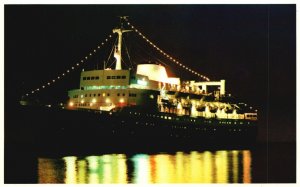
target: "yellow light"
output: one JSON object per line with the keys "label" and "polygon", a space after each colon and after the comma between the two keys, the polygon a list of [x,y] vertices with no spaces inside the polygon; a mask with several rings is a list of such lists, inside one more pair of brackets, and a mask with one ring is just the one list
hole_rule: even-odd
{"label": "yellow light", "polygon": [[92,103],[96,103],[96,99],[94,98],[93,97]]}
{"label": "yellow light", "polygon": [[124,99],[122,97],[119,101],[120,103],[124,103]]}
{"label": "yellow light", "polygon": [[108,97],[105,101],[106,103],[110,103],[110,99]]}
{"label": "yellow light", "polygon": [[66,169],[65,173],[66,177],[65,175],[65,181],[63,181],[67,184],[75,184],[77,182],[76,179],[77,178],[76,173],[76,162],[77,158],[73,156],[69,156],[71,157],[64,157],[63,159],[65,162],[65,167],[66,165],[65,171]]}
{"label": "yellow light", "polygon": [[81,100],[81,104],[85,103],[84,102],[84,100]]}
{"label": "yellow light", "polygon": [[72,107],[74,106],[74,104],[71,100],[71,102],[69,102],[69,106]]}

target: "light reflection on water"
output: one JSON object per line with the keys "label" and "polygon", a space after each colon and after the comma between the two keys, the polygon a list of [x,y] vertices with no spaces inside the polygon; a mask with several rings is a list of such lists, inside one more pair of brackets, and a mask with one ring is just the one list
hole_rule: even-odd
{"label": "light reflection on water", "polygon": [[251,183],[251,152],[248,150],[223,150],[221,151],[206,151],[202,152],[194,151],[187,153],[181,152],[177,152],[173,154],[166,153],[156,154],[137,154],[133,155],[115,154],[81,157],[69,156],[58,159],[38,158],[38,171],[39,183],[48,183],[89,184],[98,184],[139,183]]}

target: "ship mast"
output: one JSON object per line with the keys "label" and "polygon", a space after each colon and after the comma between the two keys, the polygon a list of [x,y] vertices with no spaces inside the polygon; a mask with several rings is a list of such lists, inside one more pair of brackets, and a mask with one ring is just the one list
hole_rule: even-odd
{"label": "ship mast", "polygon": [[125,16],[120,16],[121,24],[120,28],[113,29],[113,33],[117,33],[118,35],[118,45],[115,47],[114,56],[116,59],[116,65],[115,70],[120,70],[122,69],[121,62],[122,58],[121,54],[122,44],[122,35],[123,33],[131,31],[132,30],[124,30],[123,27],[122,23],[122,19],[124,19],[127,17]]}

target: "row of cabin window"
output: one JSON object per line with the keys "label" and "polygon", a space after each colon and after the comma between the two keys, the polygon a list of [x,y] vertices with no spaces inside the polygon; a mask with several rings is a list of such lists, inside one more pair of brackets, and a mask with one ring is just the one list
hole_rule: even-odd
{"label": "row of cabin window", "polygon": [[[87,96],[92,97],[93,96],[94,97],[98,96],[99,97],[102,95],[99,93],[97,94],[85,94],[84,98],[85,97],[89,97]],[[136,97],[137,95],[138,94],[129,93],[129,97]],[[125,93],[119,94],[121,93],[117,93],[117,96],[122,96],[120,95],[125,96],[126,94]],[[110,96],[110,93],[105,94],[106,93],[102,93],[105,95],[102,96]],[[78,98],[78,95],[74,95],[73,98]]]}
{"label": "row of cabin window", "polygon": [[107,79],[126,79],[126,76],[107,76]]}
{"label": "row of cabin window", "polygon": [[96,77],[93,76],[91,77],[83,77],[83,80],[99,80],[99,76],[94,76]]}

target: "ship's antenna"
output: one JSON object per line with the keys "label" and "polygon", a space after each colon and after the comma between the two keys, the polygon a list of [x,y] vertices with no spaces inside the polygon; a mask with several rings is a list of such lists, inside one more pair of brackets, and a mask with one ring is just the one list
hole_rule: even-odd
{"label": "ship's antenna", "polygon": [[125,32],[129,32],[132,30],[124,30],[123,27],[123,22],[122,24],[123,19],[127,19],[128,16],[119,16],[120,18],[120,28],[113,29],[113,33],[117,33],[118,35],[118,44],[115,48],[114,56],[116,59],[116,65],[115,69],[117,70],[121,70],[122,69],[121,64],[122,58],[121,54],[122,44],[122,34]]}

